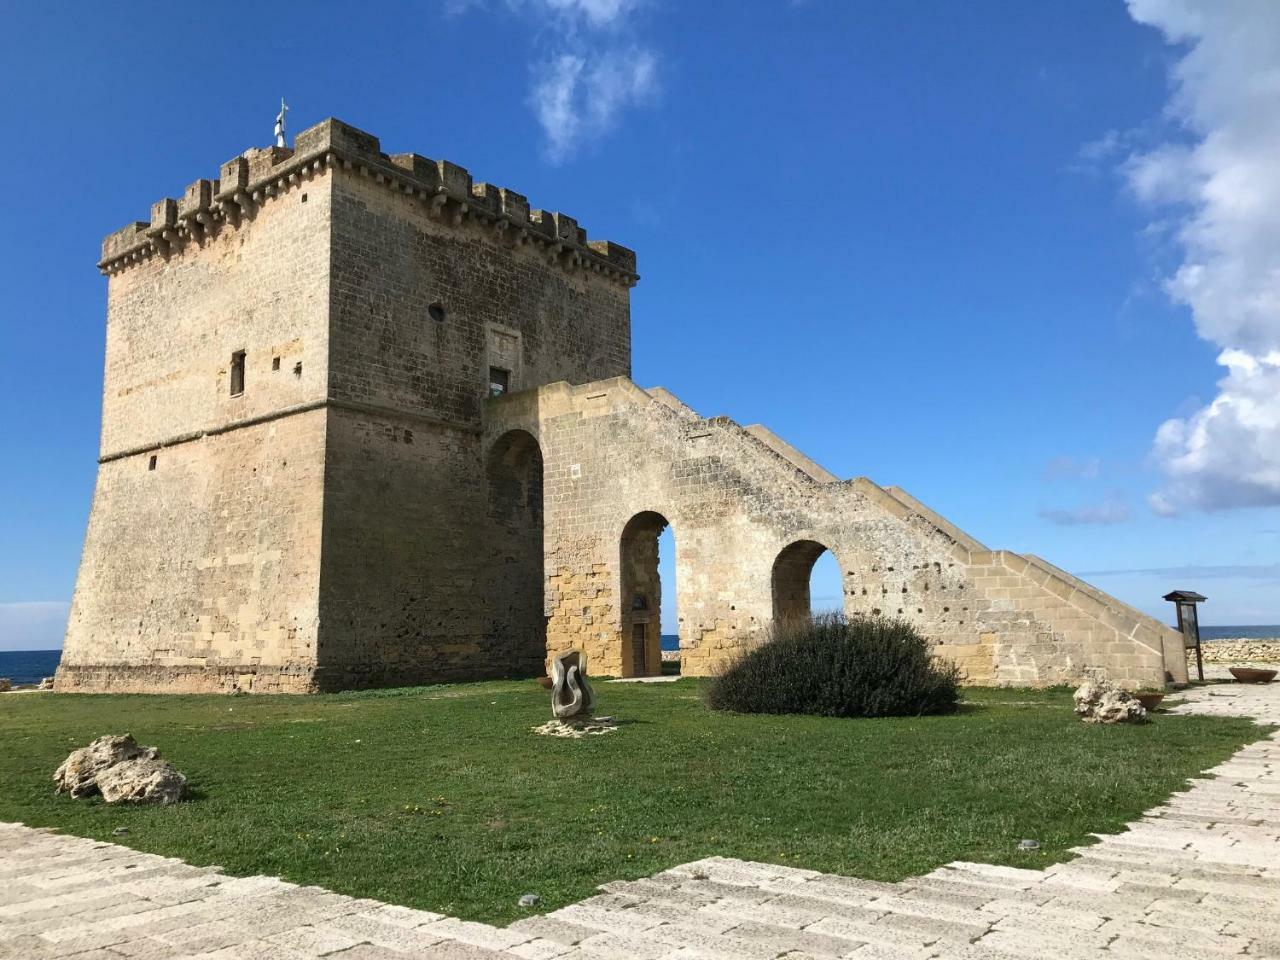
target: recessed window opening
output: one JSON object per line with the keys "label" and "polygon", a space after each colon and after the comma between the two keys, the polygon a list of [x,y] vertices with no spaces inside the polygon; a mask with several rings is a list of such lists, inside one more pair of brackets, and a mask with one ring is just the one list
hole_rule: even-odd
{"label": "recessed window opening", "polygon": [[274,357],[272,361],[272,371],[279,371],[281,366],[281,361],[280,357]]}
{"label": "recessed window opening", "polygon": [[308,195],[304,192],[301,196],[301,201],[302,203],[306,203],[308,199]]}
{"label": "recessed window opening", "polygon": [[302,362],[300,361],[295,364],[293,371],[295,378],[300,378],[302,374]]}
{"label": "recessed window opening", "polygon": [[157,455],[151,455],[149,459],[148,470],[152,471],[156,470],[158,459]]}
{"label": "recessed window opening", "polygon": [[492,397],[497,397],[508,393],[510,389],[510,371],[499,367],[489,367],[489,395]]}
{"label": "recessed window opening", "polygon": [[233,352],[231,359],[230,378],[230,395],[235,396],[241,395],[245,388],[245,370],[246,354],[244,350]]}
{"label": "recessed window opening", "polygon": [[445,318],[446,314],[444,307],[439,301],[434,301],[428,307],[428,313],[431,319],[437,322],[443,322]]}

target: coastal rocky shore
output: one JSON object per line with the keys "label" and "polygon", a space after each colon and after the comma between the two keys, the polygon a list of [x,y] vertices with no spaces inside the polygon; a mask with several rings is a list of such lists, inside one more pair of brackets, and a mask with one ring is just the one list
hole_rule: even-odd
{"label": "coastal rocky shore", "polygon": [[[1280,637],[1270,639],[1226,639],[1202,641],[1201,646],[1204,663],[1228,663],[1232,664],[1257,663],[1280,663]],[[1187,650],[1189,662],[1194,663],[1195,658],[1194,650]]]}

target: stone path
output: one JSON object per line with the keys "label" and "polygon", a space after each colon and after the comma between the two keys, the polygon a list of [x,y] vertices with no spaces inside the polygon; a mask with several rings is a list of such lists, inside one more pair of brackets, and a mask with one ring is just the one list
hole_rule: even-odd
{"label": "stone path", "polygon": [[[1079,859],[1040,871],[958,862],[894,885],[717,857],[690,863],[639,881],[606,884],[600,896],[502,929],[258,877],[240,879],[114,845],[0,824],[0,958],[96,960],[198,958],[205,960],[368,960],[513,958],[583,960],[758,960],[848,957],[858,960],[1010,960],[1014,958],[1176,960],[1229,956],[1280,957],[1280,734],[1251,745],[1119,834],[1079,850]],[[1223,686],[1196,690],[1174,712],[1245,715],[1280,724],[1280,683],[1265,687]]]}

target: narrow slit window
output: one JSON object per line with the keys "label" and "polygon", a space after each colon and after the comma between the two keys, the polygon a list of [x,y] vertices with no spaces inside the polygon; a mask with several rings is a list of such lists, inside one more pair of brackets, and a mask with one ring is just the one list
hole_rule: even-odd
{"label": "narrow slit window", "polygon": [[158,459],[157,455],[151,455],[149,459],[148,466],[148,470],[154,471],[157,466]]}
{"label": "narrow slit window", "polygon": [[508,393],[510,389],[510,371],[499,367],[489,367],[489,395],[492,397],[497,397]]}
{"label": "narrow slit window", "polygon": [[245,364],[246,356],[245,351],[237,351],[232,354],[230,372],[230,395],[235,396],[241,395],[244,391],[245,385]]}

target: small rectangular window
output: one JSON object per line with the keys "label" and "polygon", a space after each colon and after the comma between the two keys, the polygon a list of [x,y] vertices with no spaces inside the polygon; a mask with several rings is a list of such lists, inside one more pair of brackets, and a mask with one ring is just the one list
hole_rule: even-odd
{"label": "small rectangular window", "polygon": [[281,361],[280,357],[274,357],[272,361],[272,371],[280,371]]}
{"label": "small rectangular window", "polygon": [[157,455],[151,455],[149,459],[148,470],[154,471],[157,466],[158,459]]}
{"label": "small rectangular window", "polygon": [[510,388],[510,371],[502,368],[494,367],[490,367],[489,372],[489,396],[494,397],[503,395],[509,392]]}
{"label": "small rectangular window", "polygon": [[230,372],[230,395],[235,396],[241,395],[244,391],[245,385],[245,364],[246,356],[245,351],[237,351],[232,354]]}

